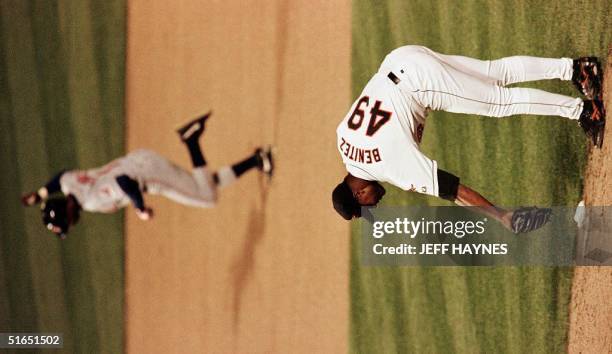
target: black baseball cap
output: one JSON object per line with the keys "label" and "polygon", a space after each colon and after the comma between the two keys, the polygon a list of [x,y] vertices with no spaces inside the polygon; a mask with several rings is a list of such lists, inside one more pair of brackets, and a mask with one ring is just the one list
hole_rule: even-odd
{"label": "black baseball cap", "polygon": [[346,181],[343,181],[335,187],[332,193],[333,206],[336,211],[341,216],[346,220],[350,220],[354,217],[361,217],[361,206],[354,197],[352,192]]}

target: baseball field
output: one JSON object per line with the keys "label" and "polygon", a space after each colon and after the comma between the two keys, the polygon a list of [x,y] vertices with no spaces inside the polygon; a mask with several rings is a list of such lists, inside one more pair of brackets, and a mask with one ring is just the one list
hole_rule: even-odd
{"label": "baseball field", "polygon": [[124,152],[125,21],[124,1],[2,1],[0,6],[0,160],[1,165],[0,184],[2,198],[0,202],[0,332],[58,332],[64,334],[64,351],[68,353],[121,352],[123,342],[124,250],[122,214],[102,215],[85,214],[66,242],[60,242],[43,227],[38,208],[22,208],[19,194],[37,189],[61,169],[98,166]]}
{"label": "baseball field", "polygon": [[[0,186],[3,197],[0,201],[0,332],[63,332],[65,353],[196,353],[335,353],[612,352],[612,270],[608,267],[368,267],[361,265],[358,223],[344,224],[331,207],[330,192],[345,172],[335,146],[335,128],[387,52],[403,44],[421,44],[440,52],[487,58],[520,55],[555,57],[599,56],[610,65],[612,3],[604,0],[575,3],[526,1],[231,1],[222,2],[114,0],[50,1],[0,0]],[[612,144],[606,141],[602,150],[592,150],[576,123],[557,117],[522,116],[500,119],[432,112],[421,144],[426,155],[501,206],[575,206],[583,198],[588,205],[612,205]],[[115,215],[86,214],[64,242],[56,239],[40,224],[39,210],[20,206],[20,194],[36,189],[60,169],[95,167],[136,148],[151,148],[188,169],[190,157],[173,129],[208,109],[214,111],[202,141],[204,154],[213,168],[236,162],[263,144],[275,146],[277,172],[271,181],[252,171],[222,192],[216,209],[192,209],[158,197],[146,197],[156,214],[148,223],[137,219],[131,207]],[[407,194],[389,186],[384,205],[449,205],[432,198]],[[525,85],[573,96],[577,95],[571,83],[554,80]]]}
{"label": "baseball field", "polygon": [[[351,270],[351,349],[356,352],[475,352],[547,352],[562,352],[568,348],[569,314],[573,269],[545,267],[447,268],[376,268],[360,267],[360,241],[356,227],[352,237]],[[564,2],[498,1],[447,2],[411,1],[388,1],[385,5],[371,1],[353,1],[352,95],[357,95],[389,50],[406,43],[424,45],[443,53],[455,53],[480,58],[496,58],[518,54],[547,57],[575,57],[590,53],[606,58],[612,39],[610,23],[612,5],[606,1],[582,3],[568,8]],[[588,149],[582,130],[573,122],[555,117],[522,116],[501,119],[432,112],[424,136],[422,147],[427,155],[438,161],[440,167],[462,177],[462,182],[483,192],[498,205],[515,207],[529,205],[575,206],[582,198]],[[602,321],[571,340],[581,342],[569,347],[574,351],[601,353],[612,350],[611,310],[609,306],[598,310],[592,307],[589,315],[578,315],[586,324],[598,316]],[[437,199],[410,195],[395,190],[384,198],[390,205],[418,203],[441,204]],[[553,80],[520,85],[575,96],[575,89],[570,83]],[[601,291],[600,306],[608,303],[603,295],[611,293],[612,273],[603,267],[602,274],[592,285]],[[585,16],[591,20],[578,27],[574,19]],[[606,187],[591,188],[590,193],[601,194]],[[587,341],[582,340],[590,331],[597,333]],[[597,169],[610,170],[611,165],[598,165]]]}

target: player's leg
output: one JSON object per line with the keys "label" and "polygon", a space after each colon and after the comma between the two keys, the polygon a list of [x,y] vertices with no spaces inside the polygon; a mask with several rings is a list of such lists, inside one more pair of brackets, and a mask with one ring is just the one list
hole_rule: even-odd
{"label": "player's leg", "polygon": [[212,207],[215,205],[217,197],[215,185],[211,174],[205,168],[195,169],[190,173],[174,165],[170,172],[166,171],[165,175],[147,181],[146,185],[147,187],[146,192],[152,194],[159,194],[178,203],[189,206],[204,208]]}
{"label": "player's leg", "polygon": [[503,86],[514,83],[547,79],[571,80],[573,73],[573,60],[568,58],[545,58],[526,56],[515,56],[492,60],[482,60],[465,56],[441,54],[423,46],[410,45],[398,48],[389,54],[381,65],[390,67],[405,60],[411,61],[413,56],[421,57],[425,55],[435,60],[487,83]]}
{"label": "player's leg", "polygon": [[503,117],[520,114],[527,114],[560,116],[578,120],[583,108],[583,103],[581,99],[547,92],[541,90],[525,88],[508,88],[492,84],[479,79],[442,62],[421,57],[415,62],[417,74],[427,78],[418,83],[419,87],[409,87],[421,105],[436,110],[496,117]]}
{"label": "player's leg", "polygon": [[600,95],[602,90],[603,72],[598,57],[581,57],[576,59],[566,58],[548,58],[528,56],[514,56],[491,60],[483,60],[457,55],[449,55],[438,53],[426,47],[410,45],[398,48],[389,54],[385,59],[380,67],[392,67],[406,58],[416,54],[427,55],[445,64],[487,83],[503,86],[515,83],[550,79],[571,80],[576,89],[590,100],[601,99]]}
{"label": "player's leg", "polygon": [[[199,207],[208,207],[213,205],[216,198],[216,192],[214,183],[212,181],[212,175],[207,171],[205,166],[194,169],[192,173],[176,165],[164,157],[153,151],[141,149],[128,154],[125,159],[126,168],[144,187],[143,191],[149,194],[157,194],[162,195],[179,203]],[[208,184],[205,180],[209,180]]]}
{"label": "player's leg", "polygon": [[268,148],[264,149],[259,147],[252,155],[230,166],[221,167],[213,176],[214,181],[218,187],[225,187],[236,181],[241,176],[250,170],[256,168],[266,174],[271,176],[273,172],[273,159],[271,150]]}
{"label": "player's leg", "polygon": [[582,99],[551,93],[537,89],[521,88],[506,88],[494,85],[490,85],[479,87],[479,85],[473,85],[455,94],[451,91],[436,91],[424,92],[421,97],[431,97],[425,100],[433,103],[432,109],[439,109],[456,113],[474,114],[492,117],[505,117],[523,114],[557,116],[578,120],[583,110],[583,103]]}
{"label": "player's leg", "polygon": [[139,173],[144,182],[145,190],[148,194],[161,195],[178,203],[190,206],[199,207],[210,207],[214,206],[217,197],[216,192],[216,187],[213,181],[212,175],[205,166],[195,168],[190,172],[176,165],[164,157],[153,152],[149,152],[146,165],[142,165],[142,171]]}
{"label": "player's leg", "polygon": [[586,101],[576,98],[547,92],[542,90],[526,88],[508,88],[496,85],[459,70],[423,52],[414,52],[397,60],[390,54],[381,67],[381,74],[388,75],[390,70],[398,80],[393,80],[408,100],[416,100],[422,107],[458,113],[472,114],[495,117],[503,117],[521,114],[548,115],[564,117],[578,121],[580,125],[597,146],[602,146],[605,123],[605,111],[602,102],[596,99]]}
{"label": "player's leg", "polygon": [[192,174],[175,165],[160,155],[151,152],[148,158],[149,172],[145,179],[147,192],[153,194],[160,194],[179,203],[191,206],[202,207],[212,207],[216,200],[216,186],[213,182],[212,175],[208,172],[205,159],[199,144],[199,139],[204,130],[206,120],[210,117],[210,112],[188,123],[177,130],[181,140],[187,147],[193,166]]}
{"label": "player's leg", "polygon": [[461,71],[478,77],[482,80],[498,85],[505,86],[515,83],[550,79],[571,80],[573,84],[580,93],[592,100],[600,95],[603,77],[603,73],[598,57],[583,57],[575,59],[565,58],[546,58],[526,56],[513,56],[495,60],[485,61],[467,57],[454,55],[443,55],[434,52],[439,59]]}
{"label": "player's leg", "polygon": [[202,153],[199,143],[199,139],[204,131],[206,122],[212,113],[208,111],[208,113],[189,122],[177,130],[178,133],[182,142],[187,146],[194,168],[197,168],[206,166],[206,161]]}
{"label": "player's leg", "polygon": [[[231,166],[223,167],[213,174],[209,172],[207,167],[195,163],[191,174],[158,155],[150,159],[155,166],[155,176],[147,180],[147,192],[154,194],[160,194],[181,204],[198,207],[211,207],[215,205],[217,197],[217,187],[225,187],[250,170],[255,168],[271,176],[273,169],[273,162],[271,150],[258,148],[252,155]],[[197,157],[197,150],[192,146],[189,151],[194,151]],[[192,160],[199,161],[199,159],[192,156]]]}
{"label": "player's leg", "polygon": [[516,83],[550,79],[571,80],[573,73],[573,60],[569,58],[546,58],[527,56],[514,56],[493,60],[481,60],[464,56],[452,55],[445,55],[436,53],[436,56],[445,63],[459,70],[496,85],[504,86]]}
{"label": "player's leg", "polygon": [[189,201],[190,204],[205,204],[199,206],[209,206],[208,204],[216,202],[217,197],[216,190],[216,185],[213,177],[206,167],[207,163],[203,155],[199,141],[201,136],[204,131],[206,122],[210,118],[211,112],[206,113],[208,114],[203,115],[188,123],[177,131],[181,139],[187,147],[193,166],[192,172],[193,180],[197,186],[197,200]]}

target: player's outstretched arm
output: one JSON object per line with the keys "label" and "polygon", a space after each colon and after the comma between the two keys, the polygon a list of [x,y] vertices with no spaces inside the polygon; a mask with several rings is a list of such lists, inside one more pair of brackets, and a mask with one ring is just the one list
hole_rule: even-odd
{"label": "player's outstretched arm", "polygon": [[503,209],[495,206],[478,193],[460,183],[455,201],[460,206],[474,207],[482,213],[495,219],[515,234],[531,232],[542,227],[550,221],[552,214],[552,209],[548,208],[526,207],[522,207],[512,211]]}
{"label": "player's outstretched arm", "polygon": [[21,198],[21,201],[24,206],[32,206],[41,202],[45,200],[52,194],[61,191],[60,179],[65,171],[61,171],[48,181],[46,185],[42,187],[37,191],[24,194]]}
{"label": "player's outstretched arm", "polygon": [[137,216],[142,220],[150,220],[153,216],[153,210],[150,208],[145,206],[143,196],[139,186],[138,182],[132,179],[126,175],[121,175],[116,177],[116,181],[119,186],[122,190],[130,199],[135,208]]}
{"label": "player's outstretched arm", "polygon": [[21,201],[24,206],[32,206],[41,202],[43,200],[42,199],[38,192],[31,192],[25,194],[21,196]]}
{"label": "player's outstretched arm", "polygon": [[460,183],[459,185],[455,202],[458,205],[466,207],[472,207],[484,214],[495,219],[501,223],[507,228],[512,231],[511,221],[513,212],[495,206],[480,194],[468,187]]}

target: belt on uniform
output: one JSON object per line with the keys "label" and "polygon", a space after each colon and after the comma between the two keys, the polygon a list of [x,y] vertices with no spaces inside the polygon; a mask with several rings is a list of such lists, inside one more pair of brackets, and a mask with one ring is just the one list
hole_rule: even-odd
{"label": "belt on uniform", "polygon": [[401,80],[392,72],[389,72],[387,76],[395,85],[399,84]]}

